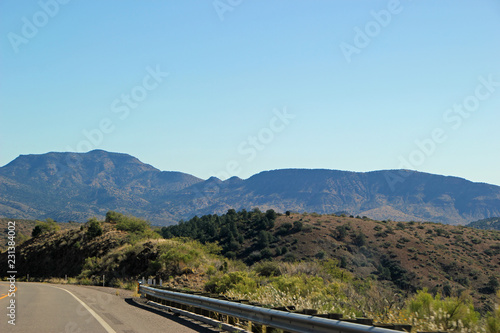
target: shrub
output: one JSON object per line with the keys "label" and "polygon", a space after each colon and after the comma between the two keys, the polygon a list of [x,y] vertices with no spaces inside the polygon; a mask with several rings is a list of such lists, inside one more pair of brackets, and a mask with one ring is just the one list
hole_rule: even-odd
{"label": "shrub", "polygon": [[229,259],[233,259],[232,260],[236,259],[236,257],[237,257],[235,252],[231,251],[227,251],[229,252],[226,252],[224,256]]}
{"label": "shrub", "polygon": [[474,311],[474,307],[471,299],[468,295],[464,293],[459,297],[449,297],[443,298],[438,294],[434,297],[425,290],[418,291],[416,295],[408,301],[406,309],[407,313],[415,319],[429,325],[426,329],[431,328],[442,330],[458,329],[460,325],[467,328],[474,327],[479,318],[479,314]]}
{"label": "shrub", "polygon": [[347,235],[347,232],[348,228],[344,225],[340,226],[337,226],[336,229],[337,233],[336,238],[338,241],[343,241]]}
{"label": "shrub", "polygon": [[271,258],[273,254],[271,250],[272,249],[265,247],[267,248],[264,248],[261,252],[261,258],[264,259]]}
{"label": "shrub", "polygon": [[295,221],[294,220],[293,225],[292,231],[297,232],[298,232],[302,231],[303,227],[303,223],[300,221]]}
{"label": "shrub", "polygon": [[293,227],[292,223],[288,222],[284,223],[283,223],[279,229],[278,228],[277,234],[282,235],[286,235],[290,233],[292,231]]}
{"label": "shrub", "polygon": [[326,255],[325,251],[319,251],[319,252],[315,254],[315,256],[316,258],[322,260],[320,259],[324,259]]}
{"label": "shrub", "polygon": [[[487,314],[486,319],[486,329],[488,333],[500,333],[500,306],[497,305],[495,310],[491,313],[491,312]],[[497,296],[500,300],[500,290],[497,294]]]}
{"label": "shrub", "polygon": [[110,223],[116,224],[117,223],[125,217],[123,214],[113,211],[109,211],[106,213],[105,222]]}
{"label": "shrub", "polygon": [[257,284],[253,279],[249,277],[247,273],[243,272],[232,272],[226,274],[221,277],[213,277],[210,281],[205,284],[205,290],[209,292],[218,293],[223,294],[230,290],[234,290],[238,292],[247,293],[257,288]]}
{"label": "shrub", "polygon": [[117,222],[116,227],[118,230],[127,231],[133,233],[142,233],[146,231],[150,226],[149,222],[146,221],[132,216],[126,216],[122,215],[122,216]]}
{"label": "shrub", "polygon": [[270,220],[275,220],[277,216],[276,212],[272,209],[266,211],[266,217]]}
{"label": "shrub", "polygon": [[[329,260],[325,260],[321,261],[321,265],[323,272],[327,274],[327,276],[328,276],[333,279],[337,279],[343,281],[347,281],[352,280],[352,274],[346,270],[342,269],[341,264],[335,260],[331,259],[327,259]],[[341,262],[343,258],[345,262],[345,257],[342,257]]]}
{"label": "shrub", "polygon": [[354,236],[353,243],[353,244],[359,247],[366,245],[366,237],[363,233],[359,232]]}
{"label": "shrub", "polygon": [[273,238],[272,234],[270,232],[263,230],[262,229],[259,233],[258,237],[257,246],[260,248],[264,248],[268,247],[271,242]]}
{"label": "shrub", "polygon": [[282,274],[279,266],[277,262],[270,261],[266,261],[255,265],[254,270],[258,275],[266,277],[276,276],[280,276]]}
{"label": "shrub", "polygon": [[101,235],[102,235],[103,231],[101,225],[101,224],[96,218],[92,218],[88,220],[86,224],[87,225],[87,229],[86,236],[92,239]]}
{"label": "shrub", "polygon": [[32,237],[36,237],[40,235],[45,233],[58,231],[60,230],[60,226],[53,220],[49,218],[47,218],[45,222],[40,221],[36,221],[36,225],[32,231]]}

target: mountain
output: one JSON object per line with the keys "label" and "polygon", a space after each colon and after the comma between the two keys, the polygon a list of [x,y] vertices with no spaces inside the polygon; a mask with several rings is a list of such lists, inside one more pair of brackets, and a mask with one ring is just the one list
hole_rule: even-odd
{"label": "mountain", "polygon": [[486,230],[500,230],[500,217],[491,217],[493,218],[484,219],[472,222],[467,225],[469,227]]}
{"label": "mountain", "polygon": [[41,219],[49,217],[61,221],[83,221],[92,216],[102,216],[111,208],[146,217],[158,223],[167,223],[177,220],[177,216],[168,214],[155,214],[150,202],[155,197],[168,192],[175,192],[202,181],[194,176],[178,172],[163,172],[126,154],[111,153],[100,150],[95,150],[85,154],[69,153],[51,153],[40,155],[22,155],[10,163],[0,169],[0,216],[15,218]]}
{"label": "mountain", "polygon": [[380,220],[388,219],[406,221],[432,221],[453,224],[465,224],[472,221],[500,215],[500,187],[482,183],[475,183],[456,177],[448,177],[406,170],[391,170],[362,173],[333,170],[286,169],[262,172],[245,180],[235,177],[223,181],[214,177],[204,180],[185,173],[161,171],[127,154],[112,153],[100,150],[95,150],[87,153],[50,153],[39,155],[22,155],[0,169],[0,217],[31,219],[51,218],[61,221],[84,221],[93,216],[103,216],[109,210],[120,211],[147,219],[157,225],[166,225],[198,215],[226,213],[228,209],[251,209],[258,206],[261,210],[274,209],[278,211],[315,212],[323,214],[343,211]]}

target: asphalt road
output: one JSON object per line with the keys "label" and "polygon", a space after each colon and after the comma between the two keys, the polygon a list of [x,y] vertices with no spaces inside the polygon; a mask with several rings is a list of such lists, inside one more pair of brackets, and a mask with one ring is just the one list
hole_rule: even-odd
{"label": "asphalt road", "polygon": [[[15,293],[15,298],[8,296],[9,285],[5,282],[0,282],[0,332],[75,333],[140,333],[144,332],[151,333],[157,332],[168,333],[185,333],[190,332],[213,333],[214,331],[198,325],[192,322],[158,310],[152,310],[131,298],[129,291],[110,288],[34,283],[16,283],[17,289]],[[15,299],[15,325],[10,324],[8,315],[11,310],[7,308],[10,304],[10,299]]]}

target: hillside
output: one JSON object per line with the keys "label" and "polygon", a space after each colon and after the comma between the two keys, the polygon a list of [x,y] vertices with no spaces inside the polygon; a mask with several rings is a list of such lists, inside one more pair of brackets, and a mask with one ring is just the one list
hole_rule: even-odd
{"label": "hillside", "polygon": [[203,180],[185,173],[161,171],[128,155],[95,150],[87,153],[49,153],[41,155],[23,155],[0,169],[0,216],[18,219],[39,219],[52,218],[58,221],[74,221],[83,222],[92,216],[103,217],[108,210],[122,211],[149,220],[156,225],[169,225],[196,215],[221,214],[232,208],[237,210],[258,207],[263,210],[272,209],[277,211],[314,212],[325,214],[341,211],[381,220],[388,219],[406,221],[432,221],[450,224],[459,224],[500,215],[500,187],[481,183],[474,183],[463,179],[403,170],[377,171],[364,173],[330,170],[287,169],[262,172],[245,180],[234,177],[224,181],[214,178]]}
{"label": "hillside", "polygon": [[[150,228],[148,222],[134,217],[112,212],[106,215],[106,222],[93,219],[79,226],[61,222],[58,226],[65,226],[57,231],[47,231],[16,246],[16,265],[18,278],[25,279],[28,275],[32,281],[67,277],[82,284],[98,284],[98,280],[105,274],[109,286],[121,285],[125,282],[132,282],[133,286],[140,277],[155,276],[166,280],[171,276],[179,276],[192,273],[193,269],[204,270],[211,264],[222,265],[224,258],[210,255],[219,252],[219,247],[214,245],[204,246],[196,242],[164,239]],[[192,275],[188,282],[185,278],[177,280],[176,286],[190,287],[194,289],[202,289],[205,281],[199,276]],[[199,252],[200,259],[189,261],[194,265],[186,271],[186,264],[182,261],[183,255],[191,255],[195,250]],[[0,265],[7,266],[7,251],[0,254]],[[160,256],[173,253],[173,257],[164,258]],[[157,264],[164,261],[163,265]],[[28,225],[23,223],[23,227]]]}
{"label": "hillside", "polygon": [[[138,278],[145,277],[163,281],[163,286],[215,293],[239,299],[248,299],[271,307],[290,306],[317,310],[321,313],[341,313],[345,318],[368,317],[379,323],[400,323],[408,321],[414,326],[414,331],[449,330],[465,324],[464,332],[482,332],[487,323],[500,320],[500,311],[494,312],[500,276],[500,232],[432,223],[377,221],[366,218],[311,214],[277,214],[273,211],[230,211],[226,214],[204,216],[153,232],[145,220],[108,211],[104,222],[92,219],[78,228],[53,232],[48,231],[21,244],[17,249],[18,278],[22,280],[29,274],[31,281],[55,281],[60,283],[103,284],[103,275],[107,286],[133,288]],[[0,255],[0,265],[6,265],[7,251]],[[431,310],[421,306],[423,302],[431,305]],[[220,241],[220,245],[208,241]]]}
{"label": "hillside", "polygon": [[[90,233],[90,222],[80,227],[48,234],[28,240],[17,248],[19,276],[44,277],[77,277],[93,281],[104,274],[110,279],[136,279],[148,275],[168,282],[173,276],[172,285],[201,289],[211,276],[205,274],[211,265],[219,270],[225,261],[223,257],[200,259],[201,253],[220,253],[227,258],[243,260],[249,266],[265,260],[288,263],[333,260],[343,269],[362,281],[378,281],[383,288],[405,294],[426,288],[434,293],[439,292],[446,296],[458,294],[468,289],[477,309],[485,312],[492,309],[500,275],[500,232],[480,230],[466,227],[430,223],[381,221],[343,216],[311,214],[280,215],[270,211],[263,213],[257,210],[236,212],[232,210],[226,214],[202,216],[171,227],[165,227],[158,231],[167,238],[188,237],[208,244],[204,247],[174,239],[161,239],[160,235],[150,232],[145,221],[117,214],[127,222],[117,224],[111,213],[108,223],[101,223],[102,233]],[[0,258],[0,265],[5,264],[5,252]],[[217,242],[222,246],[218,249],[209,242]]]}
{"label": "hillside", "polygon": [[[32,220],[19,220],[15,219],[16,235],[16,243],[18,244],[28,239],[31,235],[33,229],[38,221]],[[0,252],[7,248],[8,238],[8,222],[12,220],[5,218],[0,218]],[[62,230],[74,229],[80,227],[80,223],[60,223],[59,225]]]}
{"label": "hillside", "polygon": [[469,223],[467,226],[469,227],[486,230],[500,230],[500,217],[492,217],[494,218],[490,218],[477,221]]}
{"label": "hillside", "polygon": [[391,281],[400,289],[412,292],[424,288],[447,295],[463,290],[469,290],[478,307],[489,306],[483,301],[494,294],[493,290],[488,289],[489,284],[500,279],[500,232],[479,230],[461,226],[455,226],[433,223],[377,221],[366,218],[311,214],[296,214],[278,216],[274,224],[267,224],[253,217],[251,212],[241,212],[235,215],[231,213],[224,217],[207,216],[192,219],[177,226],[162,228],[161,233],[167,237],[190,237],[204,241],[218,240],[223,246],[223,252],[226,256],[240,259],[250,264],[263,259],[287,261],[333,258],[357,277]]}

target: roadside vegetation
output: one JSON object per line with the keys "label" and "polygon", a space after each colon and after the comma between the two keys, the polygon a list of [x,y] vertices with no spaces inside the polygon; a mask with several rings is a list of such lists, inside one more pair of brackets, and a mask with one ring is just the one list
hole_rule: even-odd
{"label": "roadside vegetation", "polygon": [[[25,236],[18,250],[19,278],[30,276],[30,280],[109,286],[134,290],[139,278],[150,278],[166,287],[203,291],[238,299],[247,299],[271,307],[294,306],[298,309],[314,309],[321,313],[340,313],[345,318],[368,317],[380,323],[412,324],[418,331],[439,331],[500,333],[500,284],[498,280],[500,272],[500,232],[430,223],[374,221],[364,217],[292,213],[278,214],[272,210],[262,211],[255,209],[251,211],[228,210],[227,214],[197,217],[170,227],[155,228],[143,219],[110,211],[102,221],[95,218],[62,231],[59,224],[49,219],[32,224],[31,238]],[[0,257],[0,266],[7,259],[3,253]]]}

